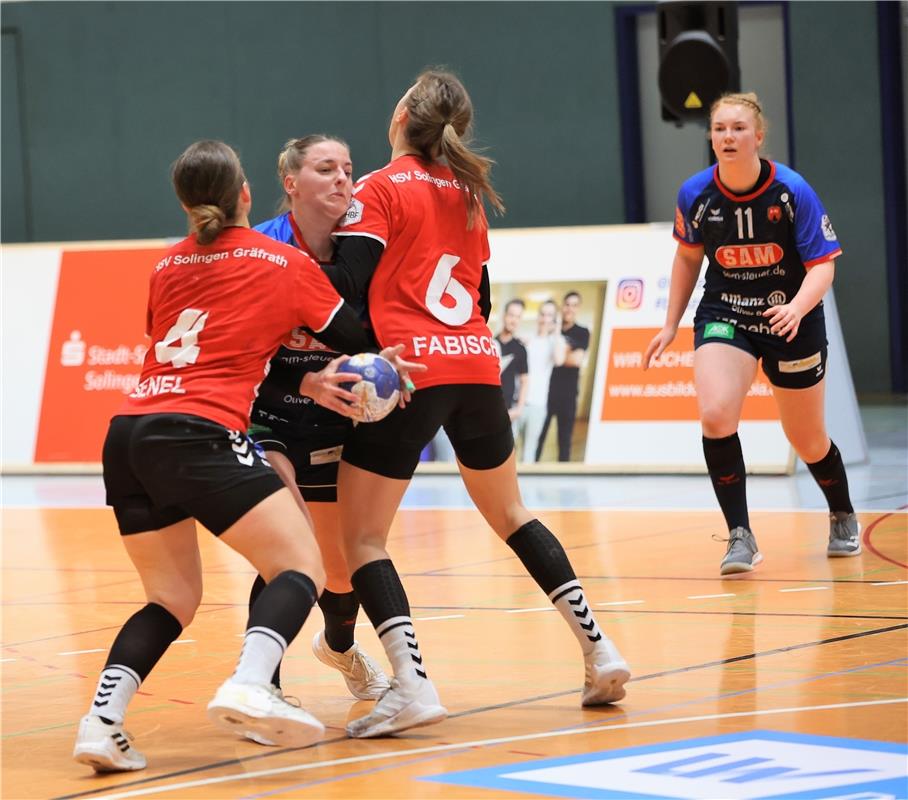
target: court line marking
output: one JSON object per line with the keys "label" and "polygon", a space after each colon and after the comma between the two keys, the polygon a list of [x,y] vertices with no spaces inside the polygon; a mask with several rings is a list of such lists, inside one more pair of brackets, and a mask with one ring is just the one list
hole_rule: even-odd
{"label": "court line marking", "polygon": [[538,607],[522,609],[506,609],[504,613],[514,614],[518,614],[536,612],[547,612],[556,610],[554,606],[548,606],[546,607]]}
{"label": "court line marking", "polygon": [[908,569],[908,565],[889,556],[880,551],[873,543],[871,539],[879,524],[894,514],[890,512],[878,517],[869,523],[863,533],[861,539],[866,548],[878,557],[887,562],[903,568]]}
{"label": "court line marking", "polygon": [[827,586],[814,586],[810,587],[803,587],[791,588],[779,589],[778,591],[782,593],[791,592],[817,591],[822,590],[827,590],[830,588]]}
{"label": "court line marking", "polygon": [[128,791],[96,795],[96,800],[119,800],[151,794],[161,794],[182,790],[268,777],[316,769],[450,751],[545,739],[589,734],[614,730],[622,730],[746,717],[753,717],[885,705],[908,702],[908,697],[844,703],[764,709],[643,721],[560,731],[548,731],[537,733],[477,740],[453,744],[438,745],[402,751],[369,754],[241,773]]}
{"label": "court line marking", "polygon": [[99,652],[105,652],[105,648],[94,648],[90,649],[81,650],[73,651],[66,651],[58,653],[57,652],[57,656],[66,656]]}
{"label": "court line marking", "polygon": [[[670,512],[718,512],[717,506],[669,506],[653,508],[652,506],[583,505],[569,506],[533,505],[526,505],[534,511],[569,512],[573,511]],[[14,504],[4,505],[4,510],[94,510],[109,508],[104,502],[93,505],[55,505],[45,504]],[[401,509],[411,511],[436,511],[463,510],[476,511],[476,507],[467,499],[461,504],[408,505],[402,504]],[[752,513],[786,513],[821,514],[828,515],[828,509],[820,507],[812,508],[799,507],[795,508],[763,506],[749,508]],[[908,510],[903,506],[891,508],[856,508],[854,513],[861,514],[908,514]],[[608,478],[612,477],[606,474],[598,477]],[[787,477],[785,476],[756,476],[761,477]],[[523,479],[528,476],[518,476]],[[594,490],[599,487],[589,487]]]}
{"label": "court line marking", "polygon": [[[638,682],[686,673],[701,669],[706,669],[811,647],[842,642],[864,637],[908,629],[908,625],[904,624],[839,636],[833,638],[787,646],[770,650],[751,653],[709,662],[650,673],[632,678],[633,682]],[[122,787],[156,783],[185,775],[221,769],[234,765],[246,765],[292,752],[292,749],[280,749],[256,755],[204,764],[174,772],[137,779],[120,785]],[[568,696],[580,692],[576,686],[570,689],[475,708],[451,714],[449,719],[473,716],[495,710],[520,706]],[[52,800],[72,800],[76,798],[93,798],[107,788],[98,788],[59,796]],[[675,708],[679,704],[674,704],[665,708],[647,709],[645,713],[650,714]],[[325,740],[324,745],[346,740],[340,737],[332,740]],[[705,701],[717,699],[712,696]],[[581,725],[574,728],[579,731]]]}
{"label": "court line marking", "polygon": [[613,601],[597,602],[593,605],[608,606],[617,606],[637,604],[642,604],[646,602],[645,600],[626,600],[622,601]]}
{"label": "court line marking", "polygon": [[[652,716],[685,707],[757,692],[769,689],[792,686],[839,675],[887,667],[902,666],[907,659],[895,659],[897,660],[861,666],[846,670],[820,674],[804,679],[797,679],[746,690],[722,694],[711,697],[703,697],[651,709],[627,712],[624,718],[644,716]],[[265,797],[271,797],[308,788],[312,786],[338,782],[368,774],[394,769],[439,758],[445,758],[451,755],[460,755],[460,750],[443,754],[434,754],[409,760],[331,776],[289,786],[269,790],[239,798],[239,800],[258,800]],[[530,756],[534,758],[544,758],[546,754],[512,750],[507,752]],[[602,724],[598,722],[589,722],[556,730],[570,730]],[[461,752],[468,752],[468,748]]]}
{"label": "court line marking", "polygon": [[[565,506],[531,505],[523,497],[528,508],[535,511],[560,513],[565,512],[590,511],[646,512],[650,513],[659,512],[676,513],[687,512],[714,513],[719,510],[714,506],[668,506],[655,508],[651,506],[588,505]],[[476,506],[466,500],[463,505],[453,504],[419,505],[401,505],[401,510],[414,511],[442,511],[461,510],[476,511]],[[748,509],[753,513],[776,513],[821,514],[828,517],[828,508],[795,508],[762,506]],[[855,508],[855,514],[890,514],[908,513],[904,506],[893,508]],[[46,508],[46,506],[34,506],[33,508]]]}
{"label": "court line marking", "polygon": [[194,639],[183,639],[181,640],[176,640],[171,643],[175,645],[177,644],[194,643],[197,641]]}
{"label": "court line marking", "polygon": [[0,663],[4,663],[13,662],[17,660],[18,659],[12,658],[2,658],[4,659],[0,659]]}
{"label": "court line marking", "polygon": [[466,616],[463,614],[454,614],[452,615],[434,616],[418,618],[413,618],[413,621],[423,621],[442,620],[462,618]]}
{"label": "court line marking", "polygon": [[734,597],[737,595],[734,593],[721,593],[717,594],[711,594],[699,595],[687,596],[687,599],[708,599],[730,597]]}
{"label": "court line marking", "polygon": [[908,580],[902,580],[900,581],[895,581],[881,582],[871,583],[870,586],[884,586],[899,585],[908,584]]}

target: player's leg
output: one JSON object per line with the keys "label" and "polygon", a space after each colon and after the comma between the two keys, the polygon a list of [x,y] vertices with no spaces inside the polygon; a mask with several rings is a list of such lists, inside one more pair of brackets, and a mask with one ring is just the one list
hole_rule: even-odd
{"label": "player's leg", "polygon": [[580,584],[564,549],[553,533],[524,506],[520,493],[509,420],[499,392],[489,392],[496,387],[470,386],[461,388],[465,398],[457,416],[451,423],[452,440],[457,453],[460,472],[471,498],[492,529],[516,554],[531,576],[560,612],[580,645],[585,660],[586,678],[582,701],[585,706],[615,702],[625,696],[624,685],[630,677],[629,668],[613,644],[600,630]]}
{"label": "player's leg", "polygon": [[[223,508],[228,499],[222,495],[215,498],[217,508],[207,507],[208,519],[199,512],[196,516],[226,544],[249,560],[266,582],[250,613],[241,654],[233,675],[222,684],[208,708],[209,718],[238,734],[266,743],[302,747],[318,741],[325,731],[321,723],[302,709],[288,703],[270,681],[286,650],[299,632],[324,585],[324,573],[317,544],[297,502],[287,487],[260,482],[246,487],[233,487],[231,494],[246,494],[247,501],[237,503],[252,507],[238,516]],[[263,494],[264,498],[250,504],[254,497]]]}
{"label": "player's leg", "polygon": [[[313,652],[320,661],[341,673],[349,690],[357,699],[377,701],[390,686],[390,682],[378,663],[365,652],[355,640],[354,634],[360,603],[352,585],[343,549],[338,505],[336,501],[336,486],[321,487],[321,492],[330,494],[330,502],[325,494],[317,495],[321,499],[307,501],[315,526],[315,533],[322,554],[326,575],[326,587],[318,601],[325,623],[324,629],[316,634],[312,642]],[[336,463],[333,480],[336,481]],[[307,488],[308,493],[315,491]]]}
{"label": "player's leg", "polygon": [[324,726],[301,709],[287,703],[269,682],[285,651],[300,630],[325,582],[318,546],[307,521],[294,496],[246,436],[209,421],[183,415],[163,415],[165,419],[149,423],[144,445],[148,455],[141,477],[152,496],[182,508],[225,543],[247,558],[267,584],[252,607],[236,671],[219,689],[208,710],[212,720],[241,735],[251,731],[276,744],[305,747],[323,736]]}
{"label": "player's leg", "polygon": [[348,735],[358,738],[380,736],[444,720],[447,714],[429,677],[416,637],[406,593],[386,548],[386,544],[392,521],[418,462],[421,450],[434,436],[448,408],[446,387],[432,387],[417,391],[406,408],[397,410],[381,422],[357,426],[345,445],[338,476],[338,497],[345,555],[353,586],[382,644],[393,671],[392,687],[369,714],[348,724]]}
{"label": "player's leg", "polygon": [[[773,385],[773,390],[785,434],[800,458],[804,461],[826,499],[830,514],[830,525],[827,552],[828,557],[849,557],[861,554],[860,527],[850,497],[847,477],[841,454],[828,435],[825,423],[825,367],[826,357],[825,334],[821,337],[811,326],[800,332],[794,343],[801,345],[792,360],[790,352],[786,359],[769,368],[770,360],[765,359]],[[788,364],[788,371],[778,371],[778,364]],[[815,343],[812,347],[809,340],[812,336]]]}
{"label": "player's leg", "polygon": [[145,757],[130,744],[130,738],[123,728],[127,706],[143,682],[170,645],[190,623],[200,602],[202,591],[202,574],[194,520],[186,519],[159,530],[148,531],[122,536],[124,545],[141,579],[147,599],[146,605],[128,619],[117,635],[109,652],[87,715],[81,720],[73,755],[76,761],[89,765],[99,772],[136,770],[146,767]]}
{"label": "player's leg", "polygon": [[78,762],[88,764],[98,771],[120,771],[142,769],[147,765],[144,756],[132,747],[123,726],[127,706],[143,681],[167,649],[193,617],[201,596],[201,570],[194,524],[185,511],[177,508],[156,506],[134,470],[133,449],[137,428],[142,425],[143,417],[118,416],[112,420],[104,445],[102,458],[107,501],[113,508],[124,544],[138,571],[146,592],[147,604],[127,620],[114,641],[102,671],[88,714],[81,720],[73,755]]}
{"label": "player's leg", "polygon": [[[741,445],[737,431],[744,400],[756,374],[757,360],[754,354],[745,349],[722,342],[697,343],[694,360],[695,384],[703,437],[703,451],[710,478],[729,531],[728,547],[720,569],[722,575],[749,571],[762,559],[751,531],[746,496],[746,472]],[[733,334],[740,337],[739,330]]]}
{"label": "player's leg", "polygon": [[[313,527],[313,520],[296,484],[296,473],[292,462],[286,454],[288,445],[283,441],[278,441],[270,431],[268,441],[255,440],[263,447],[269,462],[284,484],[291,493],[304,514],[309,525]],[[250,615],[255,603],[266,586],[266,582],[261,575],[257,575],[251,588],[248,603]],[[279,689],[281,688],[280,667],[280,662],[272,675],[272,685]]]}

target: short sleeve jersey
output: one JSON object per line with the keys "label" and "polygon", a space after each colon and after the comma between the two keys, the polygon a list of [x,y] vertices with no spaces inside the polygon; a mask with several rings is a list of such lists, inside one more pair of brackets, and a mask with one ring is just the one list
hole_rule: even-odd
{"label": "short sleeve jersey", "polygon": [[155,266],[150,281],[147,330],[152,342],[145,358],[139,384],[118,413],[132,415],[159,413],[184,413],[204,417],[233,430],[246,430],[255,393],[266,372],[268,362],[291,329],[302,324],[318,333],[328,326],[343,302],[315,261],[299,251],[244,227],[228,227],[210,245],[199,245],[193,235],[173,246]]}
{"label": "short sleeve jersey", "polygon": [[[799,174],[784,165],[773,162],[763,162],[764,168],[768,164],[768,174],[751,194],[735,195],[720,183],[717,166],[701,171],[684,182],[679,192],[673,236],[683,245],[703,246],[708,262],[700,310],[722,314],[728,320],[747,325],[762,323],[762,312],[770,307],[790,302],[799,290],[808,269],[838,256],[842,252],[828,216],[815,192]],[[823,317],[821,302],[804,318]]]}
{"label": "short sleeve jersey", "polygon": [[506,404],[509,409],[514,406],[518,398],[517,378],[528,374],[527,350],[521,341],[513,336],[505,342],[498,337],[494,338],[500,353],[500,374],[502,391]]}
{"label": "short sleeve jersey", "polygon": [[[330,350],[303,327],[295,327],[284,338],[277,352],[271,360],[267,376],[259,388],[254,410],[263,412],[285,424],[301,427],[327,425],[349,425],[348,420],[340,415],[319,405],[310,398],[301,396],[298,389],[306,373],[320,371],[339,354]],[[309,249],[291,215],[289,212],[255,226],[254,230],[299,249],[309,255]]]}
{"label": "short sleeve jersey", "polygon": [[371,280],[368,293],[369,314],[378,342],[383,346],[405,344],[403,357],[428,365],[427,372],[410,374],[417,387],[463,383],[500,385],[499,360],[491,333],[477,306],[483,265],[489,261],[487,223],[481,208],[471,229],[467,229],[466,192],[446,165],[428,164],[415,156],[405,155],[360,180],[355,187],[352,203],[336,234],[340,236],[367,236],[380,242],[385,247]]}
{"label": "short sleeve jersey", "polygon": [[[563,365],[554,367],[552,373],[550,381],[550,394],[566,397],[576,395],[578,390],[580,366]],[[561,333],[566,340],[569,347],[573,350],[588,350],[590,341],[590,329],[574,323],[570,328],[562,329]]]}

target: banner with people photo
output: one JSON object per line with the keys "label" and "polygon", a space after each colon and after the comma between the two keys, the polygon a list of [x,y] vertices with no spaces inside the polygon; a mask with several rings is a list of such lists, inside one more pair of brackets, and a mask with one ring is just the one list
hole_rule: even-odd
{"label": "banner with people photo", "polygon": [[[500,349],[503,390],[511,414],[521,472],[690,472],[704,470],[694,385],[692,319],[701,288],[696,289],[675,341],[646,372],[642,356],[650,340],[664,323],[675,244],[668,223],[651,225],[499,230],[491,232],[492,331]],[[106,423],[136,384],[147,342],[142,329],[150,270],[166,245],[164,241],[64,245],[3,246],[3,302],[2,463],[4,471],[96,469]],[[828,429],[843,451],[861,459],[867,453],[832,293],[825,298],[829,351],[826,399]],[[785,473],[795,464],[792,451],[781,430],[770,385],[759,371],[746,400],[739,430],[752,470]],[[425,470],[454,471],[449,444],[441,435],[425,449]]]}

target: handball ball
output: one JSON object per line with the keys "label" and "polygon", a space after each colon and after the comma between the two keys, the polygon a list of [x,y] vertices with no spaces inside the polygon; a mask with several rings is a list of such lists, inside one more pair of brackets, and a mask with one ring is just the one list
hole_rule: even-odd
{"label": "handball ball", "polygon": [[358,407],[353,418],[360,422],[373,422],[383,419],[397,406],[399,399],[399,377],[395,368],[390,362],[379,355],[370,353],[362,353],[352,357],[338,367],[338,372],[346,372],[358,374],[362,379],[357,382],[340,385],[358,397]]}

